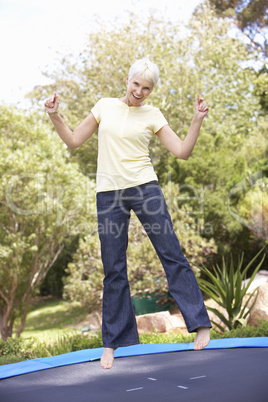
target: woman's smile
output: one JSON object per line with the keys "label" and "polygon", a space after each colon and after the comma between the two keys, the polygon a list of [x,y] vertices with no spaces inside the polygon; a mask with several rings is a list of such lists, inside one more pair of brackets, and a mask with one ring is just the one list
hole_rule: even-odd
{"label": "woman's smile", "polygon": [[153,89],[153,85],[152,83],[141,76],[135,76],[131,79],[127,78],[127,93],[125,97],[121,99],[121,100],[129,106],[142,106],[142,102],[149,96]]}

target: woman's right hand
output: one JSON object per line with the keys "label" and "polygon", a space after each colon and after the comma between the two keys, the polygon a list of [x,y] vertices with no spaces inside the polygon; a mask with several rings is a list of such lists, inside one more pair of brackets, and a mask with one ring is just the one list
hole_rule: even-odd
{"label": "woman's right hand", "polygon": [[45,104],[46,111],[49,113],[57,112],[59,107],[59,98],[56,92],[54,92],[54,95],[50,98],[46,100],[44,106]]}

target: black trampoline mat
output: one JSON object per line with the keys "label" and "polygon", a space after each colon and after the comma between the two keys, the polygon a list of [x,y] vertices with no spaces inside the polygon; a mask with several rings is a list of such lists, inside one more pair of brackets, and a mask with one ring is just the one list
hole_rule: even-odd
{"label": "black trampoline mat", "polygon": [[130,357],[117,358],[111,371],[101,369],[99,361],[65,366],[32,373],[6,379],[0,381],[0,402],[7,402],[119,402],[167,402],[171,401],[194,402],[268,402],[268,348],[239,348],[235,349],[223,349],[196,351],[188,351],[156,354]]}

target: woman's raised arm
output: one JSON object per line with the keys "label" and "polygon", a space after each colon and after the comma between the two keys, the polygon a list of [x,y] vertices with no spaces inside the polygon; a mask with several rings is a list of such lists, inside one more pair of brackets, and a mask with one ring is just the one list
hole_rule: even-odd
{"label": "woman's raised arm", "polygon": [[98,124],[95,118],[91,112],[89,114],[81,124],[73,131],[70,130],[58,112],[59,104],[59,99],[56,91],[53,96],[45,102],[45,107],[48,114],[58,134],[68,147],[69,149],[73,149],[78,147],[88,140],[94,133],[98,128]]}
{"label": "woman's raised arm", "polygon": [[198,138],[201,125],[204,118],[207,114],[209,109],[203,98],[199,98],[198,93],[196,96],[194,112],[194,116],[192,121],[186,138],[182,141],[171,128],[167,125],[163,126],[156,134],[164,146],[177,157],[181,159],[187,160],[189,158]]}

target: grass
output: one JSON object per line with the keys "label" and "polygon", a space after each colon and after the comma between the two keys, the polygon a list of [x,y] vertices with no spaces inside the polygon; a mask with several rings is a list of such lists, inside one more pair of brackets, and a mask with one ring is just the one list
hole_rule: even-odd
{"label": "grass", "polygon": [[[76,302],[71,302],[50,298],[43,299],[37,299],[30,313],[28,314],[26,323],[21,338],[37,337],[40,341],[49,339],[52,340],[58,339],[59,335],[68,333],[72,334],[82,332],[79,330],[75,329],[75,326],[85,319],[88,313],[86,309]],[[13,332],[16,333],[16,324]]]}
{"label": "grass", "polygon": [[9,355],[7,356],[1,356],[0,359],[0,366],[3,365],[5,365],[15,363],[22,361],[26,360],[25,359],[24,357],[19,357],[15,355]]}

